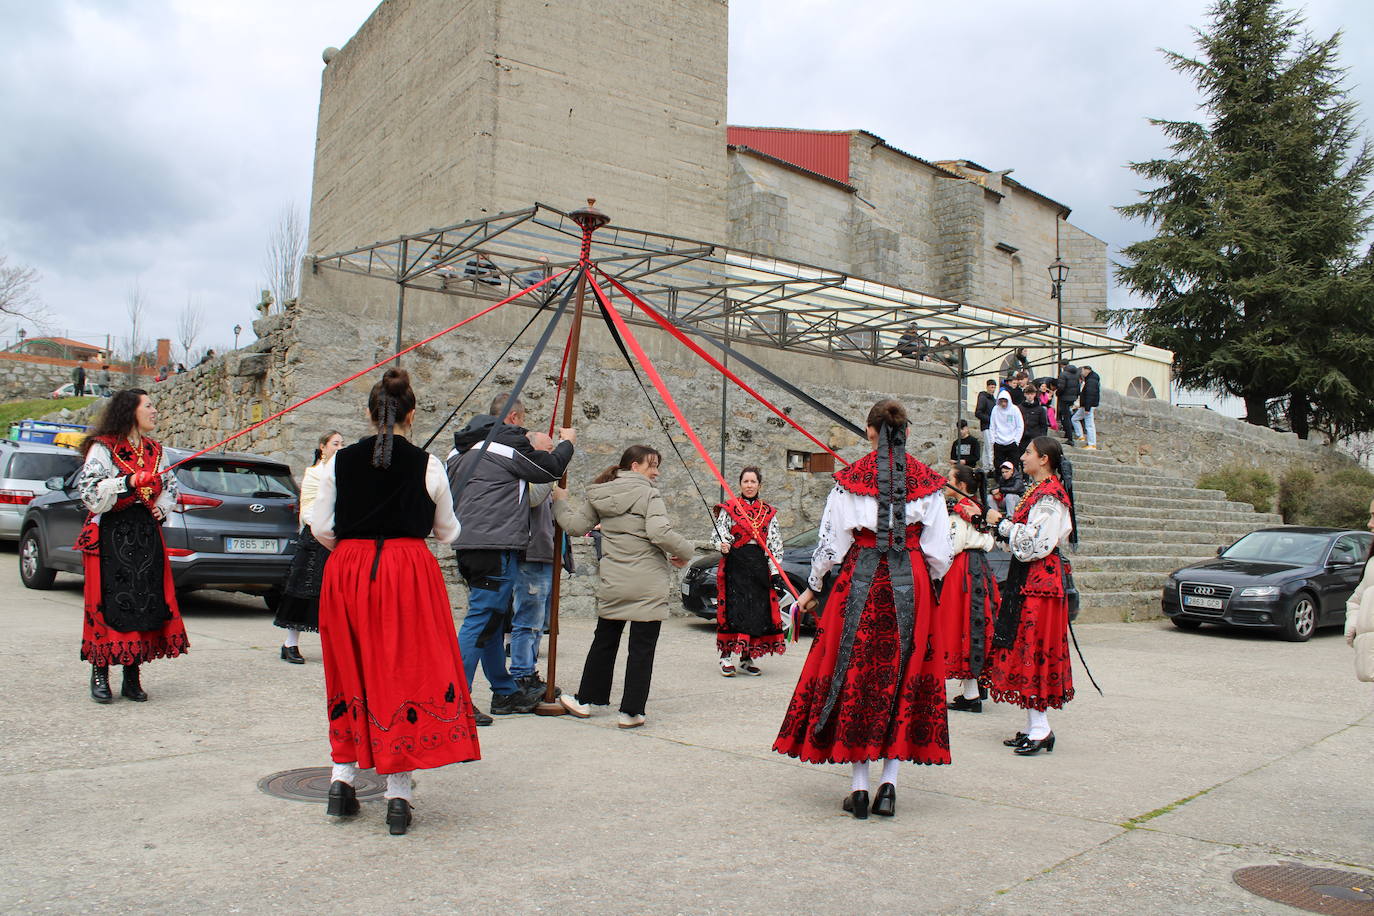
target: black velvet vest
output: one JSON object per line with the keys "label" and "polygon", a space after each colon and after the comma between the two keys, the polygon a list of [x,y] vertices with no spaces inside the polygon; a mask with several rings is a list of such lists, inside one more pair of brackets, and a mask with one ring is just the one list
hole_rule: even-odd
{"label": "black velvet vest", "polygon": [[335,509],[335,534],[338,539],[424,538],[430,533],[434,522],[435,504],[426,489],[425,478],[430,454],[397,435],[394,439],[390,468],[376,468],[371,463],[375,437],[368,437],[339,451],[334,458],[337,490]]}

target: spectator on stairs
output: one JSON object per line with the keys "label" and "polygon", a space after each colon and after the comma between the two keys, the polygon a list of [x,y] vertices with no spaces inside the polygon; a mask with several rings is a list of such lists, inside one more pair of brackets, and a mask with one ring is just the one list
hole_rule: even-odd
{"label": "spectator on stairs", "polygon": [[959,419],[957,426],[957,437],[950,446],[950,461],[952,466],[966,465],[972,469],[977,469],[981,458],[981,445],[979,440],[972,432],[966,419]]}
{"label": "spectator on stairs", "polygon": [[1060,364],[1060,374],[1057,389],[1056,409],[1060,431],[1065,438],[1065,442],[1071,445],[1075,443],[1075,434],[1071,417],[1081,391],[1081,379],[1079,368],[1064,359]]}
{"label": "spectator on stairs", "polygon": [[1022,453],[1033,439],[1048,434],[1048,413],[1042,402],[1038,391],[1032,387],[1027,387],[1025,391],[1025,398],[1020,408],[1023,420],[1023,430],[1020,443]]}
{"label": "spectator on stairs", "polygon": [[1097,450],[1097,438],[1094,412],[1100,403],[1100,378],[1090,365],[1080,368],[1081,388],[1078,403],[1078,409],[1074,411],[1072,418],[1075,434],[1085,439],[1084,449]]}
{"label": "spectator on stairs", "polygon": [[1006,515],[1013,514],[1025,490],[1025,481],[1016,462],[1010,460],[1001,462],[998,468],[996,485],[989,493],[996,507]]}
{"label": "spectator on stairs", "polygon": [[994,465],[999,466],[1005,461],[1010,461],[1014,464],[1018,461],[1021,453],[1021,440],[1024,429],[1024,423],[1021,413],[1012,403],[1011,395],[1005,388],[997,393],[996,404],[990,415],[990,435],[992,446],[992,456]]}

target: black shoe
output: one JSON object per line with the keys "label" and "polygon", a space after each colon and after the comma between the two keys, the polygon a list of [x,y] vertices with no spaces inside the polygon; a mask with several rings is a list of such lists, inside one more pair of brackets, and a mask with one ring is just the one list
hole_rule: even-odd
{"label": "black shoe", "polygon": [[407,800],[400,798],[390,798],[388,802],[386,819],[390,835],[405,835],[412,820],[411,805]]}
{"label": "black shoe", "polygon": [[967,699],[961,695],[948,702],[947,706],[949,710],[966,711],[976,713],[981,713],[982,709],[982,699]]}
{"label": "black shoe", "polygon": [[304,659],[296,646],[282,646],[280,655],[281,659],[293,664],[305,664]]}
{"label": "black shoe", "polygon": [[851,813],[855,819],[867,819],[869,812],[869,792],[862,790],[851,792],[842,803],[842,810]]}
{"label": "black shoe", "polygon": [[892,817],[895,813],[895,786],[891,783],[882,783],[877,791],[872,808],[872,813],[879,816]]}
{"label": "black shoe", "polygon": [[1028,740],[1027,734],[1018,731],[1014,737],[1010,739],[1004,739],[1002,743],[1005,746],[1016,748],[1022,747]]}
{"label": "black shoe", "polygon": [[[547,684],[537,672],[536,673],[515,679],[522,691],[537,691],[542,699],[546,694]],[[561,688],[555,686],[553,690],[553,698],[555,699],[562,694]]]}
{"label": "black shoe", "polygon": [[988,688],[980,685],[979,688],[979,700],[987,700],[989,696]]}
{"label": "black shoe", "polygon": [[492,717],[483,712],[473,704],[472,710],[476,726],[488,726],[492,725],[494,721]]}
{"label": "black shoe", "polygon": [[125,665],[123,669],[121,695],[130,700],[137,702],[147,701],[148,697],[147,693],[142,690],[140,683],[140,670],[138,665]]}
{"label": "black shoe", "polygon": [[542,701],[542,692],[523,690],[517,690],[516,692],[505,694],[494,693],[490,711],[493,716],[501,715],[522,714],[531,712]]}
{"label": "black shoe", "polygon": [[93,666],[90,681],[90,691],[92,699],[96,702],[102,704],[107,704],[112,702],[113,697],[110,689],[108,675],[108,666]]}
{"label": "black shoe", "polygon": [[1027,739],[1025,743],[1014,748],[1015,755],[1027,756],[1036,754],[1043,749],[1048,753],[1052,753],[1055,743],[1055,734],[1052,732],[1042,739]]}
{"label": "black shoe", "polygon": [[327,799],[327,815],[341,817],[349,817],[357,815],[360,810],[360,805],[356,798],[354,786],[341,781],[333,781],[330,786]]}

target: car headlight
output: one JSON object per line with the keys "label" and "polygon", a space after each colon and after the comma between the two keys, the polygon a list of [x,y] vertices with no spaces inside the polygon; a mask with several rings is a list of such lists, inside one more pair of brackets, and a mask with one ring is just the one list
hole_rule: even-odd
{"label": "car headlight", "polygon": [[1179,587],[1178,581],[1172,578],[1167,578],[1164,586],[1165,590],[1172,591],[1177,591]]}
{"label": "car headlight", "polygon": [[1280,588],[1273,586],[1263,586],[1261,587],[1249,587],[1242,589],[1239,593],[1239,597],[1264,598],[1268,598],[1277,597],[1280,593]]}

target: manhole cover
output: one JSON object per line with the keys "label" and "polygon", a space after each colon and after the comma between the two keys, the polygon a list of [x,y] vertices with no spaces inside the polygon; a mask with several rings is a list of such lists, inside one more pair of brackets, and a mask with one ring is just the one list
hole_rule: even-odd
{"label": "manhole cover", "polygon": [[[321,803],[326,801],[330,784],[332,771],[330,767],[308,767],[280,772],[262,778],[258,784],[259,789],[272,796],[289,800]],[[369,773],[359,772],[354,783],[357,798],[362,801],[382,796],[385,788],[385,779]]]}
{"label": "manhole cover", "polygon": [[1244,889],[1271,900],[1317,913],[1333,916],[1374,916],[1374,877],[1343,870],[1311,867],[1294,863],[1284,863],[1278,865],[1241,868],[1233,873],[1233,880]]}

